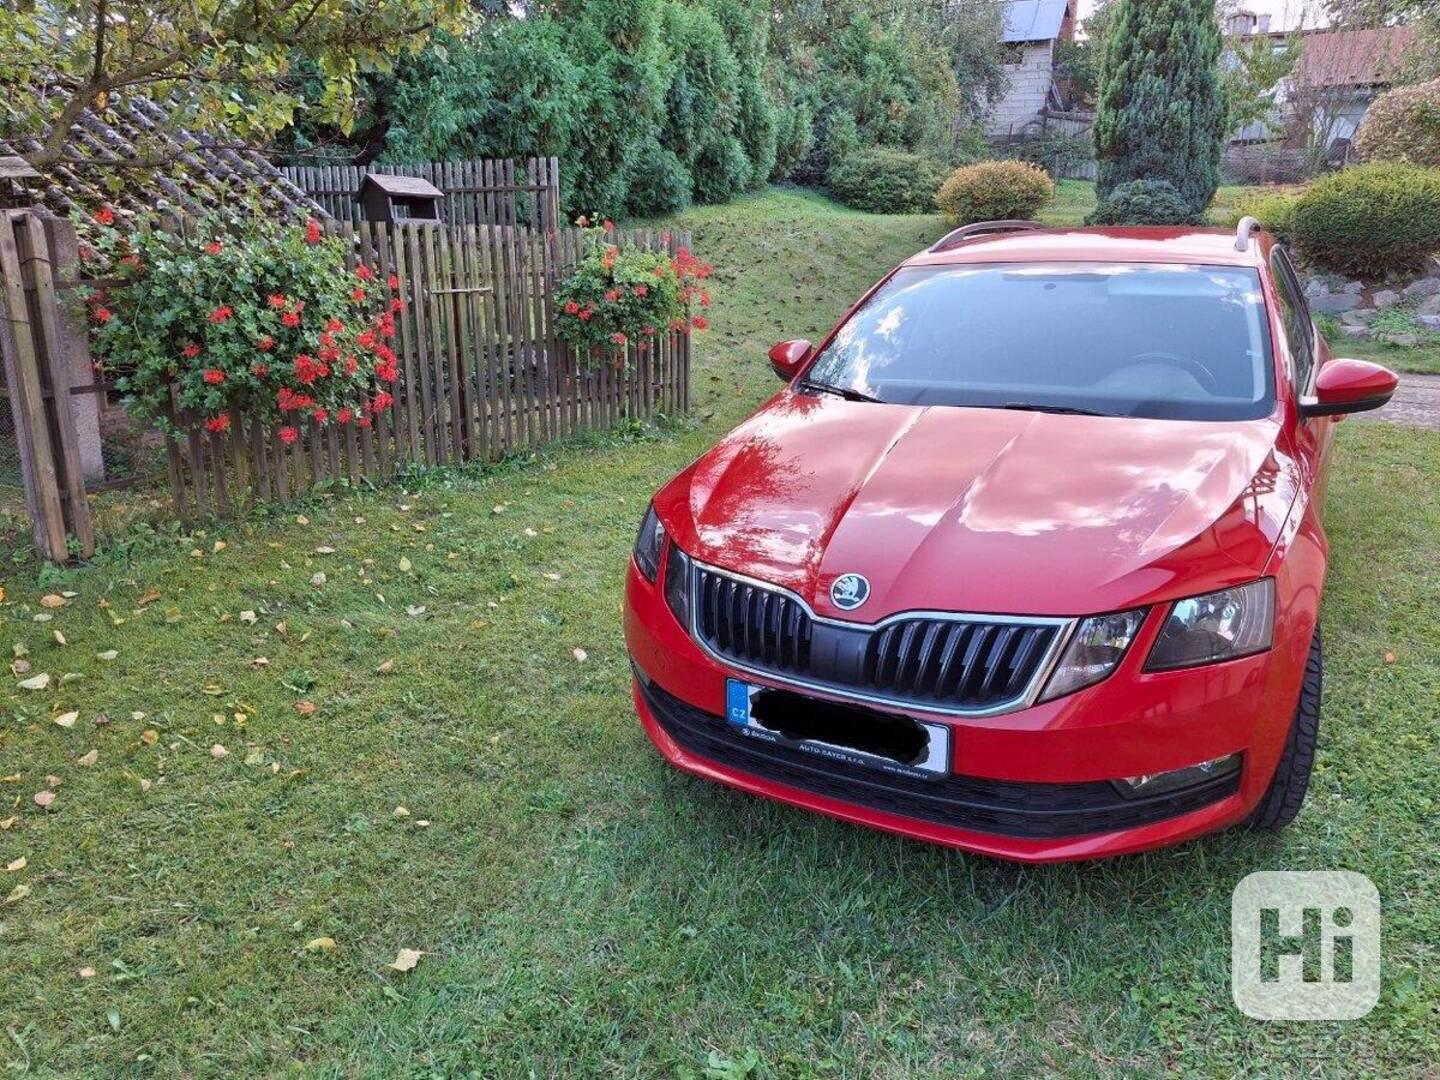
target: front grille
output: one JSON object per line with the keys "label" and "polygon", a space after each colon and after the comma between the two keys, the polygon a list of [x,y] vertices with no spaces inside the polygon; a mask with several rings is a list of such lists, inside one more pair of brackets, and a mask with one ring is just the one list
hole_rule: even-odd
{"label": "front grille", "polygon": [[887,696],[901,700],[942,702],[982,708],[1019,697],[1029,684],[1059,630],[1053,625],[970,622],[918,618],[895,622],[872,634],[865,656],[865,683]]}
{"label": "front grille", "polygon": [[870,809],[965,830],[1028,839],[1049,839],[1087,835],[1143,826],[1198,810],[1238,792],[1240,770],[1215,776],[1183,789],[1142,797],[1122,795],[1110,782],[1050,783],[1013,782],[951,774],[934,778],[864,768],[839,762],[790,746],[748,738],[722,718],[683,702],[655,684],[641,682],[642,695],[660,726],[684,749],[717,764],[794,788]]}
{"label": "front grille", "polygon": [[716,652],[735,660],[778,673],[804,674],[810,666],[810,646],[813,624],[811,617],[797,600],[784,594],[761,588],[697,566],[697,630]]}
{"label": "front grille", "polygon": [[1022,699],[1057,643],[1059,622],[988,621],[983,617],[947,618],[920,616],[887,622],[877,628],[814,619],[799,598],[698,565],[694,565],[695,633],[714,654],[749,668],[891,702],[960,711],[993,709]]}

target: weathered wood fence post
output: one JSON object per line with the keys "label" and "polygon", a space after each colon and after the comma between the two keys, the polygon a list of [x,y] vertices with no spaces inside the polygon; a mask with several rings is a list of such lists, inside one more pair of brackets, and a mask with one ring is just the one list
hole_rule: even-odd
{"label": "weathered wood fence post", "polygon": [[73,285],[74,262],[62,267],[53,256],[55,251],[76,252],[73,228],[64,220],[50,219],[35,210],[5,210],[0,215],[0,344],[14,417],[18,452],[35,546],[44,557],[56,561],[93,555],[94,543],[80,445],[71,399],[75,356],[87,347],[84,330],[66,296]]}

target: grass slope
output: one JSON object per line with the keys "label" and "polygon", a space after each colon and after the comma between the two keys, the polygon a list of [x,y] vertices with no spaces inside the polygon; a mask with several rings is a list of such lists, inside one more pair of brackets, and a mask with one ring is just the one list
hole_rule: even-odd
{"label": "grass slope", "polygon": [[[187,535],[142,536],[86,568],[55,576],[17,560],[0,613],[5,638],[52,687],[28,692],[7,681],[0,731],[1,867],[25,857],[25,868],[1,874],[0,1064],[34,1075],[918,1076],[1159,1073],[1425,1072],[1440,1055],[1434,943],[1440,935],[1436,711],[1440,696],[1440,508],[1411,494],[1440,482],[1440,437],[1378,425],[1344,424],[1329,510],[1336,555],[1325,614],[1330,661],[1324,734],[1312,798],[1296,827],[1275,838],[1232,833],[1161,853],[1090,866],[1026,869],[883,836],[721,790],[664,768],[633,720],[618,612],[626,556],[649,493],[776,387],[762,352],[777,337],[817,334],[879,273],[941,230],[937,219],[868,217],[781,191],[685,215],[699,251],[719,265],[713,333],[702,341],[696,374],[697,424],[586,442],[464,476],[442,476],[375,494],[342,494],[292,513]],[[1277,1025],[1247,1021],[1229,1004],[1229,892],[1251,869],[1340,867],[1369,873],[1385,900],[1384,998],[1369,1018],[1350,1024]],[[425,953],[409,974],[387,967],[402,947]],[[45,812],[31,796],[54,787]],[[40,598],[73,592],[56,610]]]}

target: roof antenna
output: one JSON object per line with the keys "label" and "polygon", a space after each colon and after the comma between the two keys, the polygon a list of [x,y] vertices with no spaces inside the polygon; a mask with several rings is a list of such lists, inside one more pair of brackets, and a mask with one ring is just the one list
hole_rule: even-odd
{"label": "roof antenna", "polygon": [[1244,252],[1248,250],[1251,235],[1262,228],[1261,224],[1255,217],[1247,215],[1241,218],[1237,225],[1234,246],[1237,251]]}

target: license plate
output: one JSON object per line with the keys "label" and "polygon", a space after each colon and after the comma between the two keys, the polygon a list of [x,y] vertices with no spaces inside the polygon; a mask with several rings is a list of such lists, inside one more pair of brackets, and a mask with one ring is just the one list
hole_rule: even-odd
{"label": "license plate", "polygon": [[754,717],[753,703],[757,695],[766,692],[766,688],[731,679],[727,683],[726,719],[729,724],[747,737],[788,747],[849,764],[909,775],[943,776],[949,772],[951,730],[947,725],[916,720],[909,721],[925,732],[927,740],[919,758],[908,762],[818,738],[791,738],[766,726]]}

